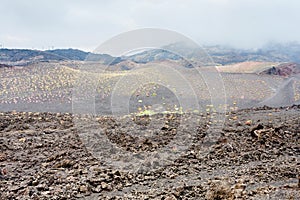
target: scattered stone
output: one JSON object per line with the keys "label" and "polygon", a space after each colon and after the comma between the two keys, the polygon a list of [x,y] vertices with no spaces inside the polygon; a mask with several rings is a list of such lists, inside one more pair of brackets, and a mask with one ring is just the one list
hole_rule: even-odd
{"label": "scattered stone", "polygon": [[107,189],[109,187],[107,183],[103,182],[101,182],[101,188],[103,189]]}
{"label": "scattered stone", "polygon": [[5,161],[7,158],[6,154],[2,153],[0,153],[0,161]]}
{"label": "scattered stone", "polygon": [[246,125],[250,126],[252,124],[252,120],[248,120],[245,122],[245,126]]}
{"label": "scattered stone", "polygon": [[36,186],[36,189],[39,191],[43,191],[48,190],[47,186],[44,184],[40,184]]}
{"label": "scattered stone", "polygon": [[79,191],[83,193],[84,193],[88,192],[88,188],[84,185],[82,185],[79,187]]}
{"label": "scattered stone", "polygon": [[177,199],[174,195],[170,195],[166,197],[165,200],[176,200]]}
{"label": "scattered stone", "polygon": [[74,162],[70,160],[63,160],[62,162],[58,163],[53,166],[55,168],[69,168],[73,166]]}
{"label": "scattered stone", "polygon": [[232,118],[233,120],[237,120],[239,118],[237,116],[233,116]]}
{"label": "scattered stone", "polygon": [[[224,126],[219,131],[221,137],[216,138],[215,142],[211,143],[209,151],[204,148],[203,143],[210,133],[206,130],[215,131],[214,126],[209,127],[203,117],[211,118],[205,114],[198,114],[200,119],[196,127],[184,126],[180,122],[189,122],[193,119],[188,116],[179,116],[174,114],[166,116],[160,115],[151,115],[151,122],[144,126],[134,123],[128,124],[131,118],[118,118],[98,117],[97,122],[90,123],[87,117],[85,126],[75,128],[69,125],[72,121],[71,115],[44,113],[14,113],[0,113],[0,121],[9,121],[9,128],[0,131],[0,146],[2,150],[0,154],[0,199],[109,199],[115,197],[119,199],[137,199],[141,198],[160,199],[267,199],[269,195],[278,194],[275,199],[284,199],[291,196],[296,197],[300,183],[300,178],[298,168],[299,163],[295,156],[299,149],[299,115],[300,107],[287,109],[265,110],[261,109],[236,111],[232,114],[228,113]],[[145,157],[143,171],[134,171],[117,169],[102,159],[96,159],[88,148],[94,147],[96,149],[102,145],[84,146],[84,141],[78,134],[95,127],[103,130],[109,140],[125,152],[148,152],[149,157]],[[179,130],[196,133],[190,145],[173,160],[163,158],[168,156],[168,150],[174,151],[173,139],[178,136]],[[160,117],[162,123],[158,125],[155,131],[148,131],[149,135],[145,136],[143,131],[147,130],[148,126],[155,127],[155,117]],[[162,155],[156,154],[157,150],[166,147],[166,153]],[[28,130],[18,130],[23,128],[22,123],[28,124]],[[99,141],[99,138],[88,138],[90,142]],[[142,154],[136,154],[138,159],[143,159]],[[247,120],[251,120],[251,124],[243,123]],[[20,138],[27,138],[24,142],[19,141]],[[232,120],[232,116],[236,116],[238,120]],[[296,176],[299,183],[294,183]],[[293,183],[287,183],[292,178]],[[272,111],[272,116],[268,115]],[[164,159],[169,162],[164,163]],[[272,123],[269,122],[272,117]]]}
{"label": "scattered stone", "polygon": [[20,138],[19,141],[23,143],[26,141],[26,138]]}
{"label": "scattered stone", "polygon": [[234,198],[234,193],[229,185],[223,181],[216,181],[212,183],[206,195],[206,199],[211,200],[221,199],[228,200],[233,200]]}

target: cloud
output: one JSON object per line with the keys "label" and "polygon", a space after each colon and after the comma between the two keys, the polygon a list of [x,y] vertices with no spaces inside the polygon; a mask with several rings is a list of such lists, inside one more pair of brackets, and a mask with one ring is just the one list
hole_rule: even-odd
{"label": "cloud", "polygon": [[17,44],[21,44],[27,42],[31,41],[30,40],[29,38],[23,36],[11,35],[0,35],[0,39],[6,41],[10,41],[8,42],[13,43],[17,45]]}
{"label": "cloud", "polygon": [[298,25],[300,18],[299,6],[300,2],[296,0],[267,0],[263,1],[257,0],[169,0],[162,1],[156,0],[130,0],[126,1],[118,0],[92,0],[88,1],[80,0],[69,0],[61,1],[57,0],[47,1],[34,0],[28,1],[17,0],[1,2],[0,13],[0,24],[3,35],[13,35],[20,38],[28,38],[27,40],[15,42],[4,37],[0,37],[0,43],[8,47],[21,47],[26,48],[47,46],[80,48],[92,50],[106,40],[119,33],[139,28],[153,27],[170,29],[181,33],[193,39],[201,44],[227,44],[247,48],[258,47],[271,40],[280,42],[293,41],[300,41],[300,29]]}

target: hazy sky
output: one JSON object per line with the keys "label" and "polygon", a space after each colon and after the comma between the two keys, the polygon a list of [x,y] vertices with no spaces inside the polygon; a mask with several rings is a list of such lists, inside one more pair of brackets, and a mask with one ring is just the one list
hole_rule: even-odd
{"label": "hazy sky", "polygon": [[56,48],[78,48],[91,51],[108,39],[120,33],[140,28],[163,28],[173,30],[188,36],[200,44],[228,44],[236,47],[249,48],[259,47],[269,41],[287,42],[292,41],[300,41],[300,0],[294,0],[46,0],[0,0],[0,45],[9,48],[31,48],[46,49],[52,46]]}

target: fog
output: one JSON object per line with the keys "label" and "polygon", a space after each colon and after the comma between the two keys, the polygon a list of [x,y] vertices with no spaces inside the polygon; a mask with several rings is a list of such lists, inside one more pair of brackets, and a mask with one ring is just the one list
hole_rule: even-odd
{"label": "fog", "polygon": [[126,31],[142,28],[161,28],[176,31],[189,37],[201,45],[221,44],[241,48],[257,48],[271,41],[281,42],[300,41],[300,29],[298,25],[300,20],[300,1],[294,0],[285,1],[281,0],[184,0],[167,0],[163,1],[153,0],[129,0],[125,1],[117,0],[100,0],[96,1],[72,0],[58,1],[60,0],[44,1],[37,0],[25,1],[20,0],[8,1],[2,0],[0,7],[0,23],[1,27],[0,40],[0,47],[13,48],[35,48],[39,49],[60,48],[77,48],[91,51],[111,37]]}

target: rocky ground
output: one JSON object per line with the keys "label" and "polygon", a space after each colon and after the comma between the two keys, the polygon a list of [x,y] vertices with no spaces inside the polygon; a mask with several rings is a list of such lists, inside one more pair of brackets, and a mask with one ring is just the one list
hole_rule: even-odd
{"label": "rocky ground", "polygon": [[[0,199],[169,199],[300,199],[300,110],[300,106],[280,108],[271,108],[267,107],[252,109],[246,109],[228,113],[224,125],[219,131],[219,138],[208,147],[203,144],[208,136],[215,131],[212,127],[214,122],[212,116],[196,114],[171,114],[135,117],[127,116],[118,118],[106,117],[95,117],[91,119],[68,114],[50,113],[10,112],[0,113]],[[180,128],[180,124],[185,126],[180,130],[193,134],[192,143],[171,162],[163,164],[163,166],[146,170],[121,170],[108,164],[106,160],[96,159],[95,154],[82,136],[82,133],[99,129],[111,143],[129,152],[154,152],[172,142]],[[153,119],[161,119],[163,123],[155,124]],[[78,124],[78,119],[86,122]],[[189,121],[197,123],[189,126]],[[138,134],[143,131],[143,135]]]}

